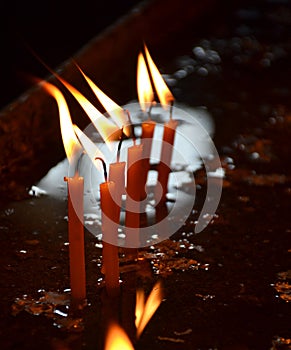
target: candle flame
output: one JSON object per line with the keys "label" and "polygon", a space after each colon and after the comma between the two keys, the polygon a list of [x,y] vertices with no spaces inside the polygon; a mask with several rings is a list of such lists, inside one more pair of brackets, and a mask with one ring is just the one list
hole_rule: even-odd
{"label": "candle flame", "polygon": [[[77,66],[80,71],[92,90],[95,95],[99,100],[107,112],[118,126],[121,128],[128,124],[128,119],[127,115],[123,109],[122,107],[121,107],[111,99],[103,92],[102,92],[100,88],[96,86],[96,84],[83,72],[79,66]],[[126,128],[122,131],[128,136],[130,135],[130,128]]]}
{"label": "candle flame", "polygon": [[69,162],[71,163],[75,154],[81,151],[82,147],[77,138],[74,130],[68,106],[64,97],[60,90],[56,87],[50,83],[44,81],[40,83],[48,93],[53,97],[54,97],[57,103],[59,111],[60,123],[61,133],[65,151]]}
{"label": "candle flame", "polygon": [[168,109],[169,105],[174,101],[174,98],[171,92],[165,82],[163,78],[153,60],[146,46],[147,45],[144,45],[146,57],[149,67],[150,71],[155,87],[158,97],[164,109]]}
{"label": "candle flame", "polygon": [[104,158],[103,154],[91,139],[83,132],[82,132],[78,126],[74,124],[73,127],[78,139],[83,147],[83,148],[97,169],[100,171],[102,170],[102,166],[101,166],[100,162],[96,162],[96,157]]}
{"label": "candle flame", "polygon": [[118,136],[120,133],[118,126],[107,118],[84,96],[75,88],[70,84],[60,77],[57,77],[62,83],[70,92],[75,98],[81,106],[88,116],[92,122],[102,138],[106,143],[114,139],[118,139]]}
{"label": "candle flame", "polygon": [[145,296],[143,290],[137,290],[136,299],[136,307],[135,314],[136,318],[135,323],[137,330],[137,338],[139,338],[149,321],[159,306],[162,300],[163,296],[161,283],[157,282],[153,288],[146,302],[145,301]]}
{"label": "candle flame", "polygon": [[134,350],[134,348],[129,338],[125,332],[118,324],[114,323],[112,323],[109,327],[109,329],[107,333],[105,344],[105,350]]}
{"label": "candle flame", "polygon": [[148,105],[152,103],[154,99],[154,94],[149,74],[147,68],[145,60],[141,52],[138,56],[137,71],[137,85],[138,99],[142,110],[145,112]]}

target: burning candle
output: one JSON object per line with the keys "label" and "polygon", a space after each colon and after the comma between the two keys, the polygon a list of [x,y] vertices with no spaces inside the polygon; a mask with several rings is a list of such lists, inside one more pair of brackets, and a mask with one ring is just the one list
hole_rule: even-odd
{"label": "burning candle", "polygon": [[127,180],[126,189],[127,193],[126,208],[126,227],[139,227],[139,218],[138,220],[139,215],[135,215],[136,213],[139,214],[138,209],[138,205],[141,198],[141,184],[139,180],[140,175],[142,171],[142,161],[141,163],[143,152],[143,145],[134,145],[128,148],[127,165]]}
{"label": "burning candle", "polygon": [[69,248],[70,273],[71,293],[73,305],[79,306],[83,303],[86,297],[86,285],[85,266],[84,243],[84,229],[82,217],[83,213],[83,199],[84,181],[83,177],[79,177],[77,171],[74,176],[65,178],[68,186],[68,226]]}
{"label": "burning candle", "polygon": [[149,121],[142,122],[142,126],[141,143],[143,147],[143,170],[141,176],[142,190],[142,194],[141,199],[145,199],[147,197],[146,188],[147,179],[149,170],[150,170],[150,159],[152,144],[152,142],[154,131],[156,124],[154,121],[148,120]]}
{"label": "burning candle", "polygon": [[109,181],[111,181],[115,182],[116,186],[116,198],[119,208],[121,208],[122,195],[125,194],[125,170],[126,162],[120,162],[120,151],[123,139],[123,129],[122,127],[120,139],[118,146],[117,153],[116,162],[112,163],[110,163],[109,168]]}
{"label": "burning candle", "polygon": [[139,144],[140,145],[136,144],[136,140],[134,134],[134,127],[133,130],[133,146],[128,148],[127,159],[127,169],[126,192],[127,192],[126,203],[125,226],[127,230],[126,237],[126,241],[131,243],[126,245],[136,247],[139,245],[139,234],[135,229],[133,234],[132,227],[136,229],[140,227],[140,203],[142,192],[142,185],[140,179],[143,169],[142,170],[143,145]]}
{"label": "burning candle", "polygon": [[66,177],[65,179],[68,185],[68,227],[69,249],[70,273],[71,295],[73,306],[78,307],[82,305],[86,298],[86,281],[85,264],[84,241],[83,212],[83,195],[84,181],[83,177],[79,177],[77,170],[76,171],[77,164],[76,160],[83,150],[75,134],[69,110],[63,95],[58,88],[47,82],[43,82],[42,85],[48,93],[54,97],[57,103],[59,110],[61,132],[65,150],[71,169],[74,169],[74,173],[73,177]]}
{"label": "burning candle", "polygon": [[154,94],[151,83],[145,60],[141,52],[138,57],[137,72],[137,84],[138,98],[142,112],[146,113],[148,107],[148,120],[142,122],[142,126],[141,143],[143,146],[143,171],[141,175],[141,180],[143,189],[142,199],[146,198],[147,195],[145,189],[147,181],[148,172],[150,168],[150,157],[152,145],[152,140],[155,127],[156,123],[150,119],[150,112],[154,99]]}
{"label": "burning candle", "polygon": [[[178,124],[178,122],[172,119],[172,110],[174,98],[161,75],[152,59],[150,54],[146,46],[144,46],[145,53],[149,68],[153,81],[154,86],[159,99],[162,106],[165,110],[168,110],[170,104],[170,119],[164,126],[163,139],[161,152],[160,161],[158,168],[158,184],[161,185],[157,187],[156,199],[159,203],[163,203],[166,199],[166,194],[167,192],[169,175],[171,170],[170,166],[171,162],[176,129]],[[159,192],[161,187],[161,193]]]}
{"label": "burning candle", "polygon": [[95,158],[102,161],[104,169],[105,182],[100,184],[100,199],[102,227],[102,236],[103,248],[102,252],[103,266],[103,271],[105,274],[105,286],[108,296],[113,297],[118,296],[120,291],[119,280],[119,269],[118,246],[118,226],[119,222],[120,208],[116,199],[116,194],[117,194],[115,181],[107,181],[107,175],[105,161],[101,158]]}
{"label": "burning candle", "polygon": [[168,181],[171,170],[171,162],[174,142],[175,136],[175,132],[178,122],[171,118],[164,126],[163,139],[160,160],[158,167],[158,182],[160,186],[162,192],[158,194],[156,192],[156,199],[160,198],[159,203],[165,202],[168,188]]}

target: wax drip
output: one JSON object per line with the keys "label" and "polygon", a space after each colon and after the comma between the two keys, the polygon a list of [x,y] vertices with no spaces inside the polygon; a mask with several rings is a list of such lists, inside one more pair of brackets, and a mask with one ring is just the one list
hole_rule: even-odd
{"label": "wax drip", "polygon": [[107,178],[108,180],[107,175],[106,164],[104,160],[100,157],[96,157],[95,160],[100,160],[102,162],[104,175],[105,182],[107,182]]}

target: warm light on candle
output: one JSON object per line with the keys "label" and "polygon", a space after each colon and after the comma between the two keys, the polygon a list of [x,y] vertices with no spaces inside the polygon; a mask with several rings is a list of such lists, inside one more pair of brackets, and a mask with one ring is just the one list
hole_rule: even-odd
{"label": "warm light on candle", "polygon": [[157,282],[150,293],[145,303],[145,298],[144,291],[141,289],[137,290],[136,299],[136,312],[135,310],[136,320],[137,338],[139,338],[147,324],[154,314],[161,303],[163,296],[162,287],[160,282]]}
{"label": "warm light on candle", "polygon": [[144,47],[147,60],[151,74],[155,87],[155,89],[159,98],[160,102],[162,105],[164,109],[168,109],[168,106],[171,105],[174,100],[174,98],[171,92],[165,82],[159,71],[152,58],[145,44]]}
{"label": "warm light on candle", "polygon": [[105,345],[105,349],[103,350],[134,350],[134,348],[129,338],[123,329],[117,324],[116,323],[112,323],[111,325],[110,323],[109,329],[106,335]]}

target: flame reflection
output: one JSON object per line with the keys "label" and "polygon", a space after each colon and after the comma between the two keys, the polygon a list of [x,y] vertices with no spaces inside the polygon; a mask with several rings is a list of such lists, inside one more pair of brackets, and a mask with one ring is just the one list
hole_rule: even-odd
{"label": "flame reflection", "polygon": [[109,329],[106,336],[105,346],[105,350],[134,350],[134,348],[129,338],[125,332],[118,324],[114,323],[112,323],[109,327]]}
{"label": "flame reflection", "polygon": [[136,320],[137,338],[139,338],[149,321],[152,317],[159,306],[163,298],[162,286],[160,282],[157,282],[153,288],[145,303],[145,298],[144,291],[141,289],[137,290],[136,299],[136,312],[135,310]]}

